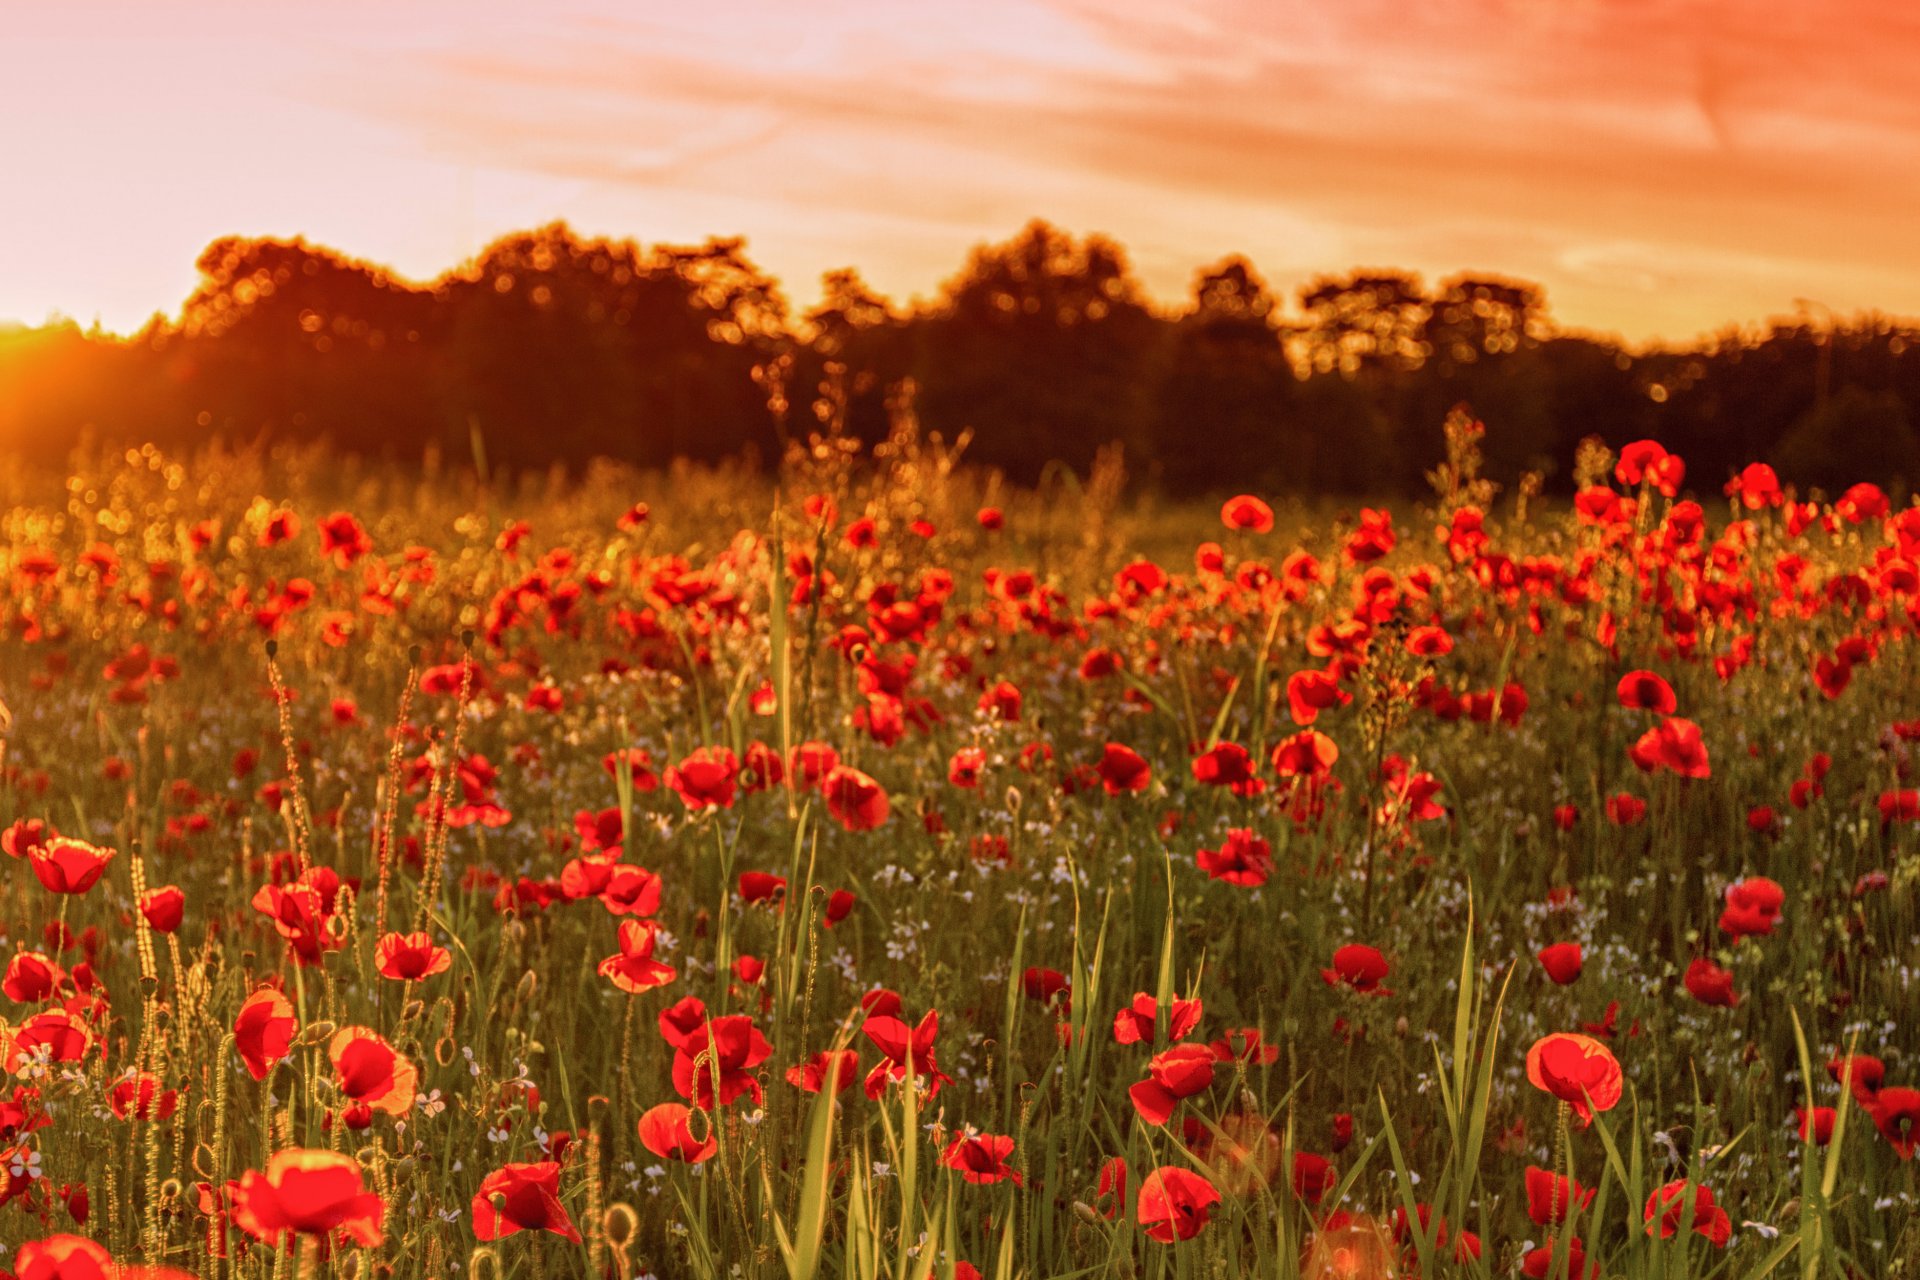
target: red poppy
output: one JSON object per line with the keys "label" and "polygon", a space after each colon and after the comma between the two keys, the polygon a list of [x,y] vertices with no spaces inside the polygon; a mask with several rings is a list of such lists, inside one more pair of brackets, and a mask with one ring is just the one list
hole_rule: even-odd
{"label": "red poppy", "polygon": [[773,1052],[770,1044],[746,1015],[734,1015],[708,1020],[678,1045],[671,1071],[675,1092],[705,1111],[729,1104],[744,1093],[757,1105],[763,1101],[763,1089],[753,1070]]}
{"label": "red poppy", "polygon": [[1266,533],[1274,527],[1274,516],[1269,504],[1255,496],[1243,494],[1227,500],[1221,510],[1221,519],[1224,526],[1230,530]]}
{"label": "red poppy", "polygon": [[1701,730],[1693,722],[1677,717],[1669,717],[1643,735],[1629,750],[1629,756],[1640,769],[1647,772],[1665,768],[1684,777],[1702,779],[1711,776],[1711,766]]}
{"label": "red poppy", "polygon": [[1719,928],[1737,939],[1749,936],[1771,935],[1780,917],[1785,902],[1785,890],[1771,878],[1755,876],[1739,881],[1729,886],[1725,893],[1726,904],[1719,921]]}
{"label": "red poppy", "polygon": [[1107,794],[1139,793],[1147,788],[1151,780],[1151,768],[1145,759],[1125,745],[1109,743],[1104,747],[1101,761],[1095,767]]}
{"label": "red poppy", "polygon": [[1609,797],[1606,803],[1606,809],[1609,820],[1617,826],[1624,827],[1634,826],[1644,820],[1647,810],[1646,802],[1638,797],[1625,793],[1618,793]]}
{"label": "red poppy", "polygon": [[[1143,992],[1135,995],[1129,1005],[1117,1012],[1114,1019],[1114,1038],[1118,1044],[1149,1043],[1155,1042],[1158,1005],[1155,997]],[[1183,999],[1176,997],[1170,1001],[1168,1035],[1170,1041],[1181,1041],[1199,1023],[1203,1008],[1200,998]]]}
{"label": "red poppy", "polygon": [[[1654,1190],[1647,1199],[1644,1210],[1649,1236],[1657,1232],[1661,1238],[1671,1238],[1682,1226],[1682,1219],[1687,1217],[1686,1178],[1669,1182]],[[1693,1187],[1692,1212],[1686,1226],[1718,1247],[1724,1247],[1730,1238],[1731,1222],[1725,1210],[1717,1206],[1712,1190],[1702,1184]]]}
{"label": "red poppy", "polygon": [[738,760],[731,750],[723,747],[702,747],[693,751],[677,765],[668,768],[665,775],[666,784],[677,793],[687,809],[695,811],[716,808],[731,808],[734,802],[738,775]]}
{"label": "red poppy", "polygon": [[1751,463],[1726,485],[1725,494],[1735,498],[1748,510],[1758,510],[1765,507],[1781,505],[1785,498],[1774,470],[1764,463]]}
{"label": "red poppy", "polygon": [[1220,1202],[1219,1192],[1202,1176],[1182,1167],[1164,1166],[1154,1170],[1143,1180],[1136,1201],[1135,1218],[1151,1239],[1164,1243],[1193,1238],[1207,1225],[1211,1206]]}
{"label": "red poppy", "polygon": [[1584,1034],[1561,1032],[1541,1037],[1529,1050],[1526,1063],[1528,1081],[1571,1107],[1583,1128],[1590,1124],[1594,1113],[1610,1110],[1621,1099],[1624,1079],[1618,1062],[1603,1043]]}
{"label": "red poppy", "polygon": [[1332,967],[1320,970],[1323,980],[1330,986],[1345,985],[1360,994],[1374,996],[1388,996],[1393,992],[1381,985],[1390,971],[1388,962],[1376,948],[1362,944],[1348,944],[1336,950],[1332,959]]}
{"label": "red poppy", "polygon": [[1673,690],[1667,681],[1654,672],[1643,670],[1628,672],[1619,682],[1616,691],[1620,706],[1630,709],[1651,711],[1661,715],[1672,715],[1677,709],[1677,700]]}
{"label": "red poppy", "polygon": [[955,752],[949,761],[948,780],[952,785],[966,789],[976,789],[980,784],[980,776],[986,765],[985,751],[977,747],[964,747]]}
{"label": "red poppy", "polygon": [[1316,729],[1303,729],[1273,749],[1273,771],[1284,777],[1327,777],[1340,757],[1340,748],[1331,738]]}
{"label": "red poppy", "polygon": [[271,1155],[265,1171],[248,1170],[230,1190],[232,1222],[260,1241],[277,1246],[289,1232],[326,1238],[338,1230],[368,1249],[383,1242],[382,1224],[385,1207],[379,1195],[365,1189],[359,1164],[351,1156],[332,1151],[292,1148]]}
{"label": "red poppy", "polygon": [[582,1239],[560,1201],[558,1191],[560,1165],[553,1161],[508,1164],[486,1176],[471,1204],[474,1234],[481,1241],[493,1241],[524,1231],[548,1231],[576,1244]]}
{"label": "red poppy", "polygon": [[1838,1114],[1833,1107],[1795,1107],[1799,1136],[1801,1141],[1823,1146],[1829,1145]]}
{"label": "red poppy", "polygon": [[177,931],[182,922],[184,909],[184,894],[177,886],[167,885],[149,891],[140,899],[139,908],[151,929],[162,934],[171,934]]}
{"label": "red poppy", "polygon": [[888,1084],[904,1081],[911,1072],[917,1085],[930,1099],[945,1085],[953,1081],[938,1068],[934,1050],[939,1024],[938,1010],[929,1010],[918,1025],[910,1029],[902,1019],[896,1016],[870,1014],[861,1029],[885,1057],[868,1074],[863,1088],[869,1098],[878,1098]]}
{"label": "red poppy", "polygon": [[958,1136],[945,1150],[941,1162],[946,1167],[958,1171],[969,1184],[991,1185],[1010,1180],[1015,1186],[1023,1185],[1022,1175],[1007,1164],[1015,1145],[1014,1139],[1008,1135],[979,1134]]}
{"label": "red poppy", "polygon": [[858,1070],[858,1054],[851,1049],[831,1050],[818,1051],[805,1062],[788,1069],[784,1077],[791,1084],[807,1093],[818,1093],[829,1086],[836,1095],[850,1085]]}
{"label": "red poppy", "polygon": [[1166,1125],[1179,1101],[1197,1095],[1212,1086],[1216,1058],[1211,1046],[1183,1043],[1154,1056],[1149,1063],[1149,1078],[1132,1086],[1129,1095],[1139,1115],[1149,1124]]}
{"label": "red poppy", "polygon": [[1247,828],[1230,829],[1220,850],[1200,849],[1196,856],[1197,865],[1212,879],[1249,887],[1256,887],[1265,883],[1271,871],[1272,853],[1270,844]]}
{"label": "red poppy", "polygon": [[50,999],[67,980],[67,975],[58,963],[40,952],[24,951],[16,953],[8,963],[0,988],[7,997],[19,1003],[38,1003]]}
{"label": "red poppy", "polygon": [[750,871],[740,874],[738,885],[742,901],[748,905],[767,903],[778,905],[783,902],[787,887],[786,877],[764,872]]}
{"label": "red poppy", "polygon": [[234,1026],[235,1045],[250,1075],[256,1080],[264,1079],[274,1066],[287,1055],[297,1028],[293,1006],[283,993],[275,988],[263,987],[248,997],[241,1007]]}
{"label": "red poppy", "polygon": [[178,1090],[165,1089],[161,1080],[149,1071],[128,1074],[115,1082],[108,1091],[108,1103],[115,1115],[121,1119],[156,1120],[170,1118],[177,1108]]}
{"label": "red poppy", "polygon": [[1315,1153],[1295,1152],[1291,1174],[1291,1183],[1295,1196],[1308,1205],[1317,1206],[1338,1181],[1337,1169],[1328,1159]]}
{"label": "red poppy", "polygon": [[677,1049],[684,1045],[690,1037],[706,1023],[706,1006],[698,997],[688,996],[661,1011],[656,1020],[663,1039],[669,1045]]}
{"label": "red poppy", "polygon": [[1622,448],[1615,470],[1615,478],[1624,485],[1638,485],[1644,480],[1670,499],[1676,495],[1685,475],[1685,463],[1679,455],[1670,453],[1656,441],[1641,439]]}
{"label": "red poppy", "polygon": [[718,1144],[710,1129],[705,1140],[695,1140],[690,1128],[691,1112],[685,1105],[670,1102],[656,1105],[644,1113],[638,1123],[638,1133],[642,1145],[655,1156],[691,1164],[703,1163],[717,1152]]}
{"label": "red poppy", "polygon": [[376,1032],[367,1027],[351,1026],[340,1029],[331,1039],[328,1050],[340,1092],[354,1103],[395,1116],[404,1116],[413,1105],[418,1081],[418,1069]]}
{"label": "red poppy", "polygon": [[1868,1109],[1876,1127],[1903,1161],[1911,1159],[1920,1145],[1920,1090],[1903,1087],[1879,1089]]}
{"label": "red poppy", "polygon": [[998,531],[1004,526],[1004,515],[1000,508],[990,506],[981,508],[978,512],[976,518],[980,528],[987,531]]}
{"label": "red poppy", "polygon": [[657,943],[658,924],[651,920],[628,919],[621,922],[618,933],[620,953],[605,958],[598,964],[598,974],[611,980],[616,987],[631,994],[635,994],[671,983],[677,975],[676,969],[652,958]]}
{"label": "red poppy", "polygon": [[1567,1243],[1565,1271],[1553,1272],[1557,1245],[1550,1237],[1546,1244],[1527,1251],[1521,1259],[1522,1274],[1530,1280],[1599,1280],[1600,1266],[1598,1260],[1588,1263],[1580,1237],[1572,1237]]}
{"label": "red poppy", "polygon": [[1296,724],[1307,727],[1314,724],[1320,712],[1345,705],[1351,701],[1351,695],[1341,689],[1336,679],[1324,670],[1302,670],[1289,677],[1287,691],[1291,716]]}
{"label": "red poppy", "polygon": [[1885,1066],[1879,1058],[1869,1055],[1837,1055],[1826,1064],[1829,1075],[1837,1083],[1845,1083],[1852,1095],[1863,1108],[1870,1108],[1885,1080]]}
{"label": "red poppy", "polygon": [[15,1029],[7,1054],[5,1065],[7,1071],[17,1073],[30,1063],[65,1063],[81,1061],[93,1047],[93,1036],[83,1021],[65,1009],[52,1009],[34,1015]]}
{"label": "red poppy", "polygon": [[1525,1173],[1525,1187],[1529,1216],[1535,1225],[1549,1225],[1563,1222],[1571,1210],[1585,1210],[1597,1194],[1595,1188],[1587,1188],[1563,1175],[1530,1164]]}
{"label": "red poppy", "polygon": [[1683,977],[1685,988],[1700,1003],[1712,1006],[1732,1008],[1738,1003],[1738,996],[1733,987],[1734,976],[1730,971],[1722,968],[1706,957],[1696,957],[1689,965]]}
{"label": "red poppy", "polygon": [[74,895],[84,894],[99,881],[109,863],[116,855],[116,851],[68,837],[55,837],[29,849],[27,856],[35,875],[47,890],[54,893]]}
{"label": "red poppy", "polygon": [[857,902],[856,895],[845,889],[833,890],[829,896],[827,906],[823,916],[823,921],[827,927],[834,927],[848,916]]}
{"label": "red poppy", "polygon": [[860,832],[874,829],[885,823],[889,815],[889,802],[887,794],[873,778],[850,766],[840,765],[829,771],[822,783],[829,813],[849,831]]}
{"label": "red poppy", "polygon": [[423,931],[403,935],[397,932],[390,932],[381,938],[376,947],[376,966],[381,975],[392,980],[417,981],[446,971],[451,966],[451,952],[434,943],[430,934]]}
{"label": "red poppy", "polygon": [[1559,985],[1569,985],[1580,977],[1583,964],[1582,947],[1576,942],[1565,942],[1548,946],[1538,953],[1538,959],[1552,981]]}
{"label": "red poppy", "polygon": [[1229,787],[1236,796],[1258,795],[1266,785],[1255,775],[1255,766],[1247,749],[1231,741],[1222,741],[1198,756],[1191,762],[1194,779],[1206,785]]}

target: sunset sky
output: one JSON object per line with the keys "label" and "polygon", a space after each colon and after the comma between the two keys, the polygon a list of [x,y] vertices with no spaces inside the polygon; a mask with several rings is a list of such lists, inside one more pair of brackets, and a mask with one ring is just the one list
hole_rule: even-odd
{"label": "sunset sky", "polygon": [[125,332],[188,294],[198,251],[218,234],[298,235],[429,278],[503,232],[565,217],[582,231],[674,243],[734,233],[804,303],[822,270],[852,263],[892,296],[930,295],[978,241],[1006,238],[1032,215],[1121,239],[1154,297],[1179,303],[1197,266],[1242,251],[1281,289],[1355,265],[1499,271],[1542,281],[1560,321],[1644,341],[1792,313],[1799,297],[1832,308],[1920,312],[1920,17],[1876,0],[1784,5],[1775,0],[1263,0],[970,0],[966,3],[550,0],[538,6],[485,0],[68,2],[9,8],[0,61],[0,318],[37,322],[56,311]]}

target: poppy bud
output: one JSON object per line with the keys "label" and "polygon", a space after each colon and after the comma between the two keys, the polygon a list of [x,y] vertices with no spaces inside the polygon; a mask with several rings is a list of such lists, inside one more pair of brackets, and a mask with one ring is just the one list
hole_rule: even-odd
{"label": "poppy bud", "polygon": [[516,1002],[523,1005],[529,1003],[533,997],[537,984],[537,973],[530,968],[523,976],[519,982],[516,991]]}
{"label": "poppy bud", "polygon": [[1409,1020],[1403,1015],[1396,1020],[1394,1030],[1397,1037],[1404,1039],[1409,1035],[1410,1029]]}
{"label": "poppy bud", "polygon": [[302,1032],[297,1042],[299,1045],[308,1047],[319,1044],[331,1039],[336,1029],[335,1023],[328,1020],[321,1020],[309,1024]]}

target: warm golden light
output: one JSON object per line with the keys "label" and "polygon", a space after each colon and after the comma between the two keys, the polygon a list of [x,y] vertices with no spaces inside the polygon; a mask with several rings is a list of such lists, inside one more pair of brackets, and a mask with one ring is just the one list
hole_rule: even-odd
{"label": "warm golden light", "polygon": [[17,107],[0,127],[0,316],[36,323],[56,311],[125,332],[187,297],[198,251],[221,234],[298,235],[430,279],[502,232],[565,217],[585,232],[681,242],[734,233],[805,302],[822,270],[856,263],[889,296],[928,295],[976,241],[1006,236],[1033,214],[1128,243],[1154,297],[1179,300],[1195,265],[1242,251],[1282,286],[1362,263],[1391,263],[1436,277],[1467,267],[1541,282],[1565,324],[1674,339],[1790,311],[1794,296],[1817,296],[1837,311],[1920,312],[1920,251],[1906,216],[1920,194],[1920,88],[1909,73],[1920,36],[1900,8],[1859,0],[1795,9],[1742,0],[1668,6],[1451,2],[1420,7],[1213,0],[1121,6],[1040,0],[901,6],[856,0],[827,8],[731,0],[692,7],[571,0],[535,9],[493,1],[327,5],[301,21],[248,21],[230,0],[94,1],[16,11],[0,48],[0,81]]}

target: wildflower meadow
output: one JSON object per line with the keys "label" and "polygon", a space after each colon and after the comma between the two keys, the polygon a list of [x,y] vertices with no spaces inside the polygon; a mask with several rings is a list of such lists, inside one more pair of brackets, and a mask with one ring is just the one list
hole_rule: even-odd
{"label": "wildflower meadow", "polygon": [[906,422],[881,444],[816,435],[763,474],[695,468],[499,478],[449,467],[421,478],[315,452],[112,453],[55,476],[8,478],[0,561],[0,696],[6,701],[0,906],[0,1267],[22,1280],[110,1277],[759,1280],[1102,1277],[1892,1277],[1920,1275],[1920,508],[1864,475],[1837,496],[1797,493],[1763,464],[1708,477],[1656,443],[1581,446],[1571,497],[1480,478],[1481,427],[1457,412],[1427,501],[1348,509],[1243,496],[1170,506],[1124,492],[1113,464],[1014,488]]}

